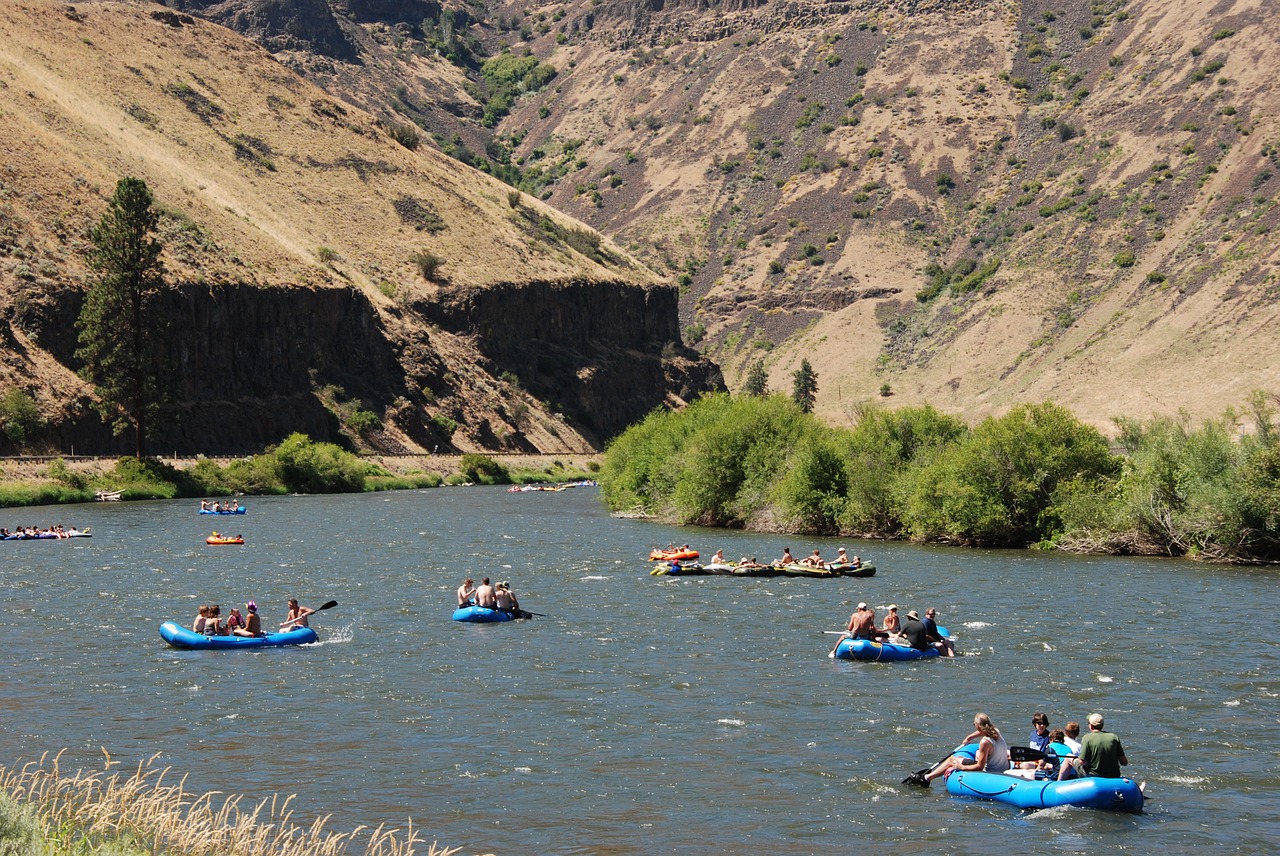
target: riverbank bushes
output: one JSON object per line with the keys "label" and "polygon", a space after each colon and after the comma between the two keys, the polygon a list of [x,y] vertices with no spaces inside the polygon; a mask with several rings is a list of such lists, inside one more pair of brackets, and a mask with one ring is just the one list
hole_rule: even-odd
{"label": "riverbank bushes", "polygon": [[[140,856],[163,853],[169,856],[203,856],[214,853],[247,856],[338,856],[363,850],[365,856],[412,856],[425,841],[411,825],[404,831],[381,828],[347,833],[327,832],[324,817],[303,828],[294,822],[293,798],[274,797],[250,806],[240,806],[241,798],[210,793],[196,794],[185,791],[185,777],[174,785],[164,781],[170,772],[141,762],[131,775],[62,770],[59,755],[16,770],[0,768],[0,854],[55,856],[98,854],[102,856]],[[432,842],[425,856],[451,856],[460,848],[441,848]],[[115,764],[107,755],[106,768]]]}
{"label": "riverbank bushes", "polygon": [[224,466],[206,458],[183,470],[152,458],[122,457],[108,470],[89,473],[72,469],[61,459],[52,460],[38,477],[0,481],[0,507],[10,507],[93,501],[99,491],[118,493],[123,500],[301,493],[329,493],[413,489],[464,484],[555,483],[592,478],[599,468],[595,461],[567,463],[557,459],[539,469],[525,468],[510,469],[487,455],[470,453],[459,456],[453,473],[414,470],[392,473],[333,444],[316,442],[297,432],[263,453],[235,460]]}
{"label": "riverbank bushes", "polygon": [[816,534],[908,539],[988,546],[1030,546],[1108,552],[1198,556],[1231,561],[1280,561],[1280,439],[1267,398],[1258,392],[1250,401],[1251,432],[1240,434],[1241,415],[1233,411],[1193,428],[1187,419],[1118,420],[1120,454],[1113,453],[1103,435],[1057,404],[1025,404],[971,427],[928,406],[887,411],[867,406],[852,430],[825,427],[783,396],[734,398],[723,394],[703,398],[679,413],[656,412],[614,440],[607,448],[601,478],[604,499],[613,511],[636,511],[679,523]]}

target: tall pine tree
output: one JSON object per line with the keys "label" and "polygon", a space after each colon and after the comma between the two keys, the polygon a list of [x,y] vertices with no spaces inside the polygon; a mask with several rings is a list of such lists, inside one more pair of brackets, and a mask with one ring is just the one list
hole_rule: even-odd
{"label": "tall pine tree", "polygon": [[808,413],[812,412],[818,387],[816,375],[806,357],[797,371],[793,373],[794,384],[793,389],[793,399],[803,412]]}
{"label": "tall pine tree", "polygon": [[76,355],[84,364],[79,374],[94,385],[99,400],[96,407],[118,435],[133,427],[135,434],[135,453],[140,459],[145,453],[148,428],[170,399],[167,369],[158,349],[163,340],[163,321],[157,300],[166,287],[160,242],[153,236],[158,220],[151,192],[140,178],[120,178],[108,209],[90,234],[93,245],[88,260],[94,275],[78,320],[80,347]]}
{"label": "tall pine tree", "polygon": [[759,360],[751,366],[748,372],[743,389],[743,393],[749,396],[762,397],[767,394],[767,376],[763,360]]}

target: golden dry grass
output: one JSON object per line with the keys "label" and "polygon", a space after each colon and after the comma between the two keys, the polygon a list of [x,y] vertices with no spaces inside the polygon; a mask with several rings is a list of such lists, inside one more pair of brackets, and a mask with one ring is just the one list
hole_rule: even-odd
{"label": "golden dry grass", "polygon": [[363,852],[367,856],[450,856],[461,849],[441,847],[433,842],[421,849],[426,842],[409,821],[403,829],[360,827],[346,834],[327,830],[327,815],[303,827],[293,820],[293,796],[276,796],[248,805],[238,796],[212,792],[197,794],[185,789],[186,775],[169,784],[171,769],[154,767],[154,757],[139,764],[129,775],[109,770],[118,765],[104,748],[105,763],[103,771],[63,770],[61,753],[12,769],[0,767],[0,788],[18,802],[33,806],[56,852],[83,852],[78,843],[119,842],[146,852],[186,856],[340,856]]}

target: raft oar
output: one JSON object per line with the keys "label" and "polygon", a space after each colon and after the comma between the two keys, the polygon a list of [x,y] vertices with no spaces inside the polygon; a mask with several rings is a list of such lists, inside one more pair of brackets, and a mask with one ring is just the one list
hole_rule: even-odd
{"label": "raft oar", "polygon": [[902,784],[912,784],[927,788],[929,787],[929,782],[923,777],[955,754],[955,750],[951,750],[934,764],[930,766],[914,772],[902,780]]}
{"label": "raft oar", "polygon": [[[308,614],[308,616],[337,606],[338,602],[335,600],[331,600],[316,608],[313,612]],[[296,625],[300,619],[294,619],[293,621],[285,623],[288,625]],[[292,628],[282,625],[280,629],[282,632]]]}

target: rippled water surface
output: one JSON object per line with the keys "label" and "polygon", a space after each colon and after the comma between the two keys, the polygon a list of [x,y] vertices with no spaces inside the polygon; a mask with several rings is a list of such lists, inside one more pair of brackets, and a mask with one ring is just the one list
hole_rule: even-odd
{"label": "rippled water surface", "polygon": [[[187,787],[248,795],[296,794],[296,820],[329,814],[333,830],[413,821],[427,836],[469,852],[587,854],[838,852],[860,844],[903,851],[1084,853],[1107,847],[1137,852],[1270,851],[1280,836],[1277,762],[1280,743],[1280,652],[1267,630],[1279,605],[1276,571],[1206,567],[1183,561],[1105,559],[846,542],[880,569],[872,579],[651,577],[647,551],[671,541],[767,558],[791,550],[834,554],[838,541],[668,527],[607,517],[594,489],[514,494],[491,488],[454,488],[355,496],[250,498],[245,517],[202,517],[190,501],[0,510],[0,525],[91,525],[94,539],[0,543],[0,762],[11,763],[68,747],[65,762],[100,768],[101,746],[128,765],[160,752],[158,763],[190,774]],[[1045,710],[1055,726],[1100,710],[1126,744],[1132,777],[1149,782],[1145,813],[1130,817],[1070,808],[1033,813],[904,788],[901,777],[936,760],[966,732],[976,710],[986,710],[1014,742],[1025,742],[1032,711]],[[291,595],[312,606],[336,598],[341,605],[316,617],[321,645],[261,651],[183,652],[166,647],[156,630],[166,617],[189,623],[199,602],[258,600],[267,623],[278,622]],[[858,600],[908,609],[936,606],[964,656],[951,661],[871,665],[830,660],[827,652]],[[453,591],[467,574],[510,579],[525,608],[546,616],[497,626],[452,623]],[[202,541],[212,528],[245,536],[244,547],[207,547]]]}

